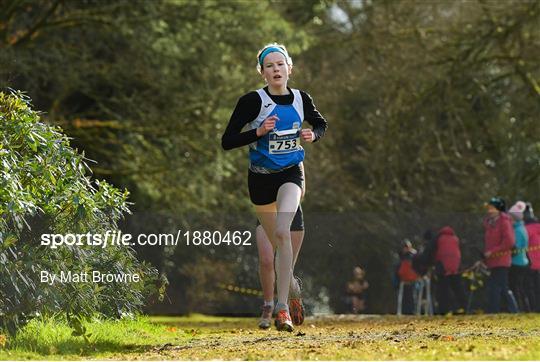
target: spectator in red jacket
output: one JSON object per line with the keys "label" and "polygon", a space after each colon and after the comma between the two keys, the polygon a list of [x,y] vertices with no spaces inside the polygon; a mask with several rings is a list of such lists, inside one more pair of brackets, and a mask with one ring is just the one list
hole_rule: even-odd
{"label": "spectator in red jacket", "polygon": [[511,254],[515,241],[514,231],[510,217],[505,213],[506,207],[504,200],[498,197],[492,197],[486,205],[487,211],[487,215],[484,221],[485,236],[484,239],[484,251],[485,263],[491,272],[487,283],[488,297],[489,300],[487,309],[488,313],[500,313],[500,307],[501,293],[507,301],[509,311],[513,313],[517,312],[517,305],[514,297],[508,286],[508,274],[511,263]]}
{"label": "spectator in red jacket", "polygon": [[525,225],[529,239],[529,242],[527,255],[530,262],[529,267],[529,274],[526,280],[526,289],[530,305],[532,311],[540,312],[540,223],[534,215],[532,205],[528,202],[524,214]]}
{"label": "spectator in red jacket", "polygon": [[[461,261],[461,252],[458,238],[455,234],[454,230],[448,225],[439,230],[436,240],[435,251],[435,266],[437,280],[436,287],[436,291],[440,314],[446,314],[449,312],[464,313],[467,301],[465,293],[463,288],[461,276],[459,269]],[[452,302],[451,290],[455,299],[455,303]]]}

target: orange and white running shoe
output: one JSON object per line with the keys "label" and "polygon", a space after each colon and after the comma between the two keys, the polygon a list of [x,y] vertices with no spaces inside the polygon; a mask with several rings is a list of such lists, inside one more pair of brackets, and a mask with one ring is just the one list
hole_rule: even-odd
{"label": "orange and white running shoe", "polygon": [[293,324],[297,326],[302,324],[304,321],[305,311],[301,296],[302,286],[301,280],[298,277],[294,276],[292,281],[290,290],[289,309]]}
{"label": "orange and white running shoe", "polygon": [[292,332],[294,328],[289,313],[284,309],[280,310],[279,310],[276,316],[275,321],[275,325],[278,331],[283,331]]}
{"label": "orange and white running shoe", "polygon": [[289,301],[289,306],[290,314],[292,321],[295,326],[301,325],[304,321],[304,307],[301,298],[291,298]]}

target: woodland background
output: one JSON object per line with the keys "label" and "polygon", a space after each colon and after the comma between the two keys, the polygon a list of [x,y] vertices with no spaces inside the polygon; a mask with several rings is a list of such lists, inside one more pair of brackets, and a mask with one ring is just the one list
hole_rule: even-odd
{"label": "woodland background", "polygon": [[[372,1],[365,0],[245,1],[178,0],[132,1],[0,0],[0,88],[25,91],[45,122],[62,128],[74,146],[89,159],[94,178],[128,190],[131,214],[126,214],[121,226],[128,233],[174,233],[178,230],[254,230],[255,219],[246,190],[247,150],[222,151],[220,139],[239,96],[264,84],[255,69],[257,50],[269,42],[285,43],[295,63],[290,86],[308,91],[330,126],[322,141],[306,147],[307,193],[304,202],[306,237],[296,271],[304,280],[307,305],[315,312],[344,312],[344,288],[355,264],[364,266],[370,286],[367,297],[368,313],[394,312],[392,276],[399,241],[409,237],[418,247],[425,229],[452,225],[463,242],[464,266],[478,258],[476,248],[482,247],[482,204],[493,195],[503,196],[509,203],[522,199],[540,207],[540,1]],[[259,297],[227,290],[224,285],[258,289],[256,247],[189,247],[182,245],[175,248],[146,247],[137,249],[138,258],[152,263],[171,282],[164,302],[147,306],[150,313],[258,313]]]}

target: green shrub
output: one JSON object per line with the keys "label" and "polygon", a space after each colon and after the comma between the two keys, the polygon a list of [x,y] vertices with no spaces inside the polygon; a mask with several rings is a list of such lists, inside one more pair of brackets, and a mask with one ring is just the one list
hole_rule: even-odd
{"label": "green shrub", "polygon": [[[40,122],[39,114],[31,109],[29,101],[23,94],[14,92],[8,93],[0,92],[0,327],[12,334],[32,317],[65,314],[75,330],[74,334],[85,334],[80,322],[89,316],[118,317],[137,312],[144,303],[146,295],[153,291],[157,278],[157,271],[146,264],[139,262],[131,248],[126,246],[63,246],[56,248],[41,245],[41,234],[46,233],[104,233],[108,230],[115,231],[120,218],[129,211],[127,204],[128,191],[122,192],[103,181],[92,181],[86,174],[90,170],[83,155],[70,147],[68,137],[62,134],[60,129]],[[40,274],[42,270],[57,274],[61,271],[86,272],[94,270],[110,273],[139,273],[143,282],[136,283],[56,283],[49,285],[40,281]]]}

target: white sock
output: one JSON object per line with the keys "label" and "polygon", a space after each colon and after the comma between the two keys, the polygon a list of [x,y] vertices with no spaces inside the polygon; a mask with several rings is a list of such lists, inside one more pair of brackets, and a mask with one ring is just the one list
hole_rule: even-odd
{"label": "white sock", "polygon": [[282,310],[286,310],[288,314],[289,312],[289,308],[287,304],[285,304],[278,302],[276,306],[276,310],[278,311]]}
{"label": "white sock", "polygon": [[300,287],[297,280],[293,277],[295,276],[293,274],[291,277],[290,289],[289,290],[289,297],[292,298],[300,298],[301,290],[300,292]]}

